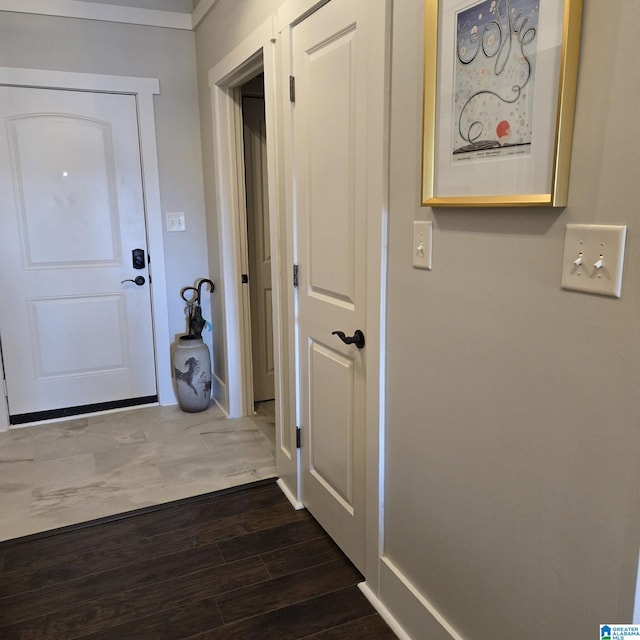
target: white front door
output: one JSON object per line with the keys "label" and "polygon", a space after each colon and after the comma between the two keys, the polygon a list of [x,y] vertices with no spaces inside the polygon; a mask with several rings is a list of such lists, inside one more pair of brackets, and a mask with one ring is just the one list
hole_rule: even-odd
{"label": "white front door", "polygon": [[272,305],[271,261],[267,172],[266,129],[264,99],[245,96],[243,102],[245,176],[247,207],[247,231],[249,262],[249,272],[254,402],[272,400],[275,396]]}
{"label": "white front door", "polygon": [[[296,246],[299,269],[298,307],[300,424],[302,431],[302,502],[361,571],[365,566],[365,483],[367,402],[375,404],[379,323],[371,302],[379,300],[380,282],[382,199],[377,197],[383,175],[381,106],[384,102],[385,67],[372,68],[384,58],[371,55],[371,46],[384,51],[384,0],[331,0],[293,29],[295,171],[296,199]],[[365,338],[364,348],[342,342],[337,331],[352,339],[360,330]],[[372,26],[382,25],[379,34]]]}
{"label": "white front door", "polygon": [[[0,296],[0,328],[11,424],[106,407],[147,402],[157,399],[145,221],[135,95],[10,87],[0,87]],[[144,251],[144,257],[134,266],[134,249]],[[140,277],[139,284],[124,281]]]}

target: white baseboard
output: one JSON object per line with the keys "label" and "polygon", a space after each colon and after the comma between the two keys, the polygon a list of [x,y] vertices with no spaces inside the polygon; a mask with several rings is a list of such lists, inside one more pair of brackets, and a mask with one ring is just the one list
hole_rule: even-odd
{"label": "white baseboard", "polygon": [[227,395],[226,392],[226,385],[213,371],[212,378],[212,398],[215,403],[227,418],[231,417],[228,410],[225,405]]}
{"label": "white baseboard", "polygon": [[[430,640],[465,640],[444,617],[433,604],[429,602],[393,562],[387,557],[381,557],[380,562],[380,588],[378,598],[389,612],[393,612],[392,618],[405,635],[399,638],[415,639],[428,638]],[[390,627],[396,632],[395,627]]]}
{"label": "white baseboard", "polygon": [[285,496],[296,510],[300,510],[305,509],[304,505],[295,498],[294,494],[290,490],[282,479],[278,479],[277,483],[279,487]]}
{"label": "white baseboard", "polygon": [[395,633],[399,640],[413,640],[406,632],[387,608],[373,592],[366,582],[358,583],[358,586],[367,599],[372,605],[383,619],[392,631]]}

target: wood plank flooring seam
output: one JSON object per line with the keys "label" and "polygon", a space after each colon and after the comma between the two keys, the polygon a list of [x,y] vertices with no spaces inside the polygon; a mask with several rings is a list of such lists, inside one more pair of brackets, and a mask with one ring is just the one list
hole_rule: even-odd
{"label": "wood plank flooring seam", "polygon": [[373,613],[351,620],[316,633],[307,634],[295,640],[397,640],[396,636],[382,619],[378,613],[374,611]]}
{"label": "wood plank flooring seam", "polygon": [[[212,601],[216,606],[217,612],[219,613],[222,624],[218,627],[213,628],[209,630],[222,629],[226,626],[241,622],[251,621],[251,619],[257,619],[269,614],[275,614],[280,610],[296,605],[302,606],[320,598],[328,596],[333,593],[337,593],[355,585],[351,585],[348,587],[341,586],[329,589],[310,597],[302,599],[293,603],[289,602],[288,603],[241,618],[228,621],[225,618],[224,613],[221,609],[219,599],[235,591],[241,591],[245,587],[224,591],[223,593],[191,602],[189,605],[183,604],[177,605],[164,610],[163,614],[170,614],[171,611],[184,609],[188,606],[197,605],[206,601]],[[123,625],[114,625],[104,629],[98,634],[94,634],[78,636],[69,636],[69,640],[79,640],[84,639],[89,640],[95,638],[102,638],[109,630],[113,631]],[[134,622],[140,623],[157,615],[156,613],[138,619]],[[270,580],[256,581],[249,586],[253,586],[258,587]]]}
{"label": "wood plank flooring seam", "polygon": [[[262,640],[298,640],[308,635],[310,628],[316,633],[335,626],[339,621],[346,622],[359,618],[364,615],[375,614],[374,609],[362,595],[357,586],[351,586],[321,596],[285,606],[279,609],[224,625],[215,630],[204,630],[193,635],[186,636],[179,640],[254,640],[258,637]],[[389,638],[395,638],[392,634]]]}
{"label": "wood plank flooring seam", "polygon": [[[114,569],[118,566],[117,562],[128,566],[131,561],[128,556],[133,557],[143,550],[147,553],[147,549],[151,547],[156,558],[167,556],[179,551],[186,551],[212,544],[232,536],[217,537],[218,525],[208,523],[197,527],[186,527],[148,537],[140,537],[135,541],[117,548],[83,553],[75,558],[76,565],[84,563],[102,563],[102,570]],[[12,594],[7,590],[15,590],[16,586],[39,579],[44,584],[54,579],[55,569],[67,566],[68,562],[56,557],[39,565],[33,564],[7,571],[0,571],[0,599]],[[229,526],[243,527],[242,532],[235,535],[256,532],[269,527],[264,527],[268,508],[262,507],[245,514],[224,519],[220,522],[230,521]],[[279,505],[273,510],[278,524],[288,524],[300,519],[297,512],[288,505]],[[159,548],[164,544],[167,548],[166,552],[158,553]],[[287,511],[282,511],[282,506],[288,507]],[[83,575],[90,575],[89,571]],[[284,522],[281,520],[284,514]],[[291,514],[286,513],[290,510]]]}
{"label": "wood plank flooring seam", "polygon": [[322,534],[322,528],[310,517],[287,525],[282,525],[256,532],[219,541],[220,549],[225,559],[230,561],[248,555],[263,553],[287,546],[291,546],[314,538]]}
{"label": "wood plank flooring seam", "polygon": [[[0,629],[4,629],[18,622],[24,623],[32,619],[39,619],[44,618],[49,614],[62,612],[55,603],[52,603],[51,608],[45,611],[40,611],[37,615],[27,614],[12,621],[9,625],[3,623]],[[70,587],[69,583],[74,583],[81,584],[81,580],[86,580],[92,578],[99,578],[115,572],[117,570],[112,570],[98,572],[94,574],[86,574],[78,578],[58,583],[55,587],[55,591],[57,592],[66,585]],[[200,568],[181,574],[181,578],[186,579],[190,577],[195,577],[205,571],[212,568],[233,564],[240,561],[226,562],[225,560],[205,568]],[[274,578],[264,560],[264,554],[255,554],[255,556],[248,556],[240,560],[249,560],[253,558],[259,559],[260,564],[264,567],[265,572],[269,577],[264,580],[255,582],[251,586],[265,583]],[[29,601],[38,595],[38,591],[53,590],[54,586],[48,586],[41,589],[29,590],[13,595],[14,598],[19,595],[26,597]],[[151,584],[154,588],[162,589],[164,585],[176,579],[173,575],[159,580],[153,580]],[[85,600],[77,600],[75,604],[81,603],[86,607],[92,607],[104,597],[99,595]],[[307,570],[312,567],[319,567],[328,562],[323,562],[310,565],[294,571],[276,576],[281,577]],[[271,551],[284,552],[296,544],[279,547]],[[127,570],[134,570],[137,564],[144,564],[149,561],[146,560],[129,566]],[[125,593],[134,591],[141,587],[137,585],[126,590]],[[225,594],[231,593],[237,589],[226,590]],[[206,546],[214,548],[215,544]],[[236,588],[243,589],[247,585]],[[154,561],[158,560],[154,556]],[[0,604],[2,604],[2,599],[0,599]]]}
{"label": "wood plank flooring seam", "polygon": [[[279,611],[286,609],[294,605],[303,605],[308,604],[319,598],[344,591],[347,587],[342,587],[333,589],[305,598],[296,601],[291,603],[287,603],[276,607],[240,618],[225,621],[223,626],[227,626],[233,624],[241,622],[249,621],[253,619],[258,619],[266,615],[276,613]],[[217,597],[213,596],[220,612],[220,609]]]}
{"label": "wood plank flooring seam", "polygon": [[[93,632],[97,633],[122,624],[123,620],[131,622],[161,614],[168,614],[173,610],[197,605],[204,600],[209,600],[228,591],[227,587],[212,591],[207,591],[184,600],[184,588],[179,583],[190,579],[198,584],[197,590],[204,589],[205,573],[220,573],[231,568],[231,564],[235,564],[241,567],[247,566],[250,574],[255,571],[250,560],[244,559],[234,563],[203,569],[197,572],[183,575],[177,578],[120,592],[115,595],[110,593],[100,598],[73,604],[61,609],[30,618],[26,618],[0,628],[0,637],[3,638],[18,626],[27,632],[31,629],[55,627],[65,633],[54,637],[63,637],[67,640],[75,637],[69,629],[70,622],[74,619],[99,627]],[[157,605],[144,613],[140,611],[141,604],[147,592],[156,594],[159,590],[167,593],[168,605],[161,608]],[[106,619],[101,622],[100,615],[105,616],[110,608],[119,614],[120,621]],[[253,580],[238,588],[266,581],[267,571],[263,565],[265,578],[261,580]],[[127,619],[127,609],[134,610],[137,614],[134,618],[131,614]],[[163,590],[163,585],[174,588]],[[222,621],[222,615],[216,605]],[[183,601],[179,600],[182,593]],[[234,578],[232,573],[229,577]]]}
{"label": "wood plank flooring seam", "polygon": [[311,567],[295,574],[282,576],[269,581],[255,584],[221,594],[216,598],[226,624],[248,617],[253,617],[254,610],[264,613],[279,609],[282,603],[290,604],[303,602],[318,596],[322,596],[343,588],[351,587],[358,582],[360,577],[356,570],[348,563],[343,560],[338,560]]}
{"label": "wood plank flooring seam", "polygon": [[[108,585],[98,579],[111,579],[112,582],[117,579],[119,573],[124,573],[128,578],[135,577],[135,571],[140,571],[143,584],[128,585],[123,591],[127,591],[146,584],[158,585],[176,576],[170,576],[157,580],[152,580],[141,571],[145,565],[150,566],[155,564],[155,558],[150,560],[146,558],[129,566],[79,577],[53,585],[16,594],[0,599],[0,630],[7,625],[4,621],[3,610],[12,605],[18,605],[23,602],[23,608],[35,607],[35,598],[43,599],[48,596],[48,610],[30,614],[16,619],[11,624],[36,617],[40,617],[58,610],[58,601],[65,596],[64,588],[74,596],[74,602],[80,602],[87,603],[99,600],[105,595],[104,591]],[[90,594],[86,591],[93,583],[99,592]],[[221,561],[209,567],[221,566],[226,563],[217,549]],[[189,575],[202,570],[198,568],[180,575]],[[217,548],[215,544],[209,546],[211,551]]]}
{"label": "wood plank flooring seam", "polygon": [[[304,543],[297,543],[266,552],[260,554],[260,557],[271,578],[274,579],[286,575],[297,573],[298,571],[302,571],[309,567],[305,566],[289,570],[285,573],[274,573],[272,568],[270,570],[268,557],[275,553],[287,553],[292,549],[299,546],[301,544],[309,545],[319,540],[322,540],[323,536],[317,536],[319,537],[304,541]],[[310,566],[316,566],[332,560],[331,559],[322,561]]]}
{"label": "wood plank flooring seam", "polygon": [[[21,572],[18,568],[16,570],[0,574],[0,606],[4,599],[15,596],[19,593],[23,593],[50,588],[51,584],[44,584],[36,589],[24,588],[21,591],[11,594],[2,595],[4,584],[15,586],[16,582],[23,573],[35,578],[39,576],[37,570]],[[55,584],[59,586],[69,582],[83,579],[87,579],[97,575],[104,574],[125,568],[130,569],[136,565],[149,560],[140,560],[136,562],[129,561],[102,568],[95,571],[86,571],[66,580],[56,580]],[[168,550],[164,553],[154,555],[153,558],[159,560],[165,559],[180,553],[187,553],[215,546],[217,542],[213,542],[205,545],[190,544],[187,548]],[[50,572],[57,568],[62,569],[68,566],[68,561],[65,563],[61,562],[54,563],[45,569]],[[78,562],[85,556],[90,554],[84,554],[75,558],[76,568]]]}

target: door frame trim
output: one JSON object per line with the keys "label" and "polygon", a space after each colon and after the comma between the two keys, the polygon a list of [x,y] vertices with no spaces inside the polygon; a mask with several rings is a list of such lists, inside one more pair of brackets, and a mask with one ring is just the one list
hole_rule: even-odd
{"label": "door frame trim", "polygon": [[[160,405],[175,403],[169,356],[170,344],[168,309],[158,161],[153,96],[160,93],[159,80],[152,78],[107,75],[8,67],[0,67],[0,86],[6,86],[132,94],[136,96],[143,190],[149,254],[152,258],[152,276],[150,285],[152,304],[153,332],[155,351],[156,384]],[[8,408],[3,391],[0,395],[0,432],[9,428]],[[4,379],[4,367],[0,361],[0,374]]]}
{"label": "door frame trim", "polygon": [[[215,397],[231,418],[246,416],[253,412],[253,398],[251,368],[251,348],[248,288],[241,281],[241,274],[246,272],[247,254],[245,189],[242,174],[244,159],[242,136],[241,85],[263,68],[264,49],[272,37],[272,23],[268,20],[208,72],[212,116],[213,148],[220,246],[221,273],[223,284],[221,294],[224,311],[226,358],[226,378],[223,389],[216,390]],[[265,72],[265,85],[269,82]],[[270,192],[270,211],[272,205]]]}
{"label": "door frame trim", "polygon": [[219,251],[221,274],[221,303],[223,307],[226,381],[217,379],[216,399],[229,417],[241,417],[253,412],[253,399],[250,351],[250,324],[248,320],[248,292],[245,300],[240,276],[242,261],[246,259],[246,241],[241,238],[243,224],[246,220],[245,205],[242,200],[244,189],[242,145],[237,136],[238,121],[241,116],[240,86],[263,69],[264,76],[270,242],[272,261],[271,269],[273,296],[273,325],[276,409],[276,465],[279,478],[297,478],[298,455],[295,446],[295,391],[292,387],[293,351],[292,307],[287,268],[291,258],[289,231],[282,203],[287,197],[280,175],[282,141],[280,95],[278,91],[281,70],[280,47],[276,39],[274,18],[268,18],[214,66],[208,72],[211,105],[214,171],[219,246],[209,250]]}

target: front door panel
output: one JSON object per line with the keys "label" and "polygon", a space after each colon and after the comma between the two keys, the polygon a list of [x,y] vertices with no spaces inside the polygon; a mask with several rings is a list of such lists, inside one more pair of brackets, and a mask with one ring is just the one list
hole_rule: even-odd
{"label": "front door panel", "polygon": [[[4,87],[0,89],[0,115],[4,123],[0,130],[0,214],[2,230],[0,237],[0,330],[12,423],[22,416],[73,407],[156,396],[156,387],[149,284],[146,269],[135,271],[131,262],[132,248],[147,247],[135,96],[69,91]],[[120,281],[144,274],[145,285]]]}

